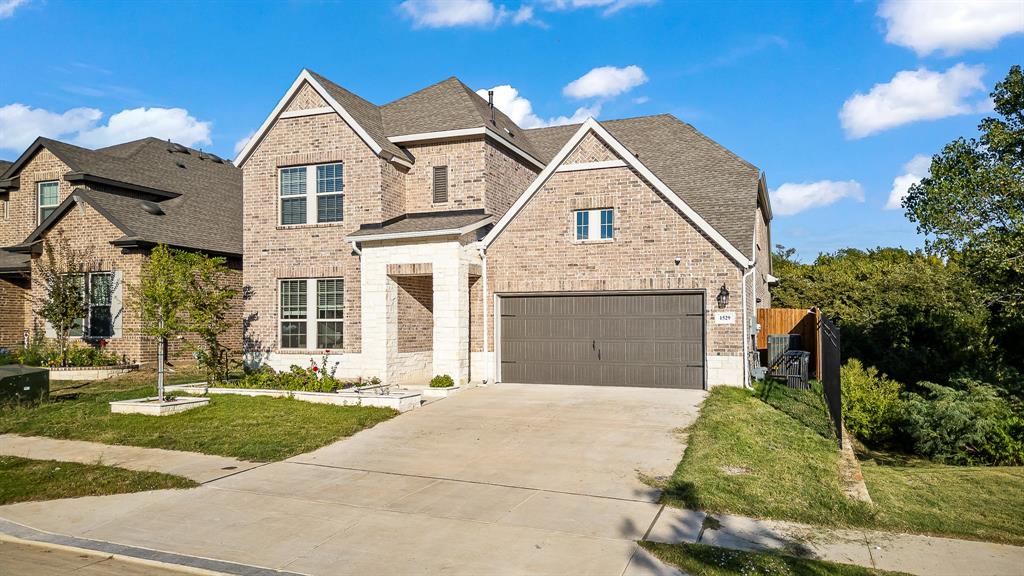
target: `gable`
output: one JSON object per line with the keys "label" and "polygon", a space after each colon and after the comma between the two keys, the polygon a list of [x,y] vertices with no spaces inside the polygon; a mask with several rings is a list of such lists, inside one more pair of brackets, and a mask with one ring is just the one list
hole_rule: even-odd
{"label": "gable", "polygon": [[562,165],[583,164],[612,161],[621,159],[612,150],[591,131],[582,139],[576,147],[566,158]]}
{"label": "gable", "polygon": [[[622,162],[632,169],[697,228],[739,265],[745,267],[750,266],[753,261],[728,240],[661,180],[628,149],[594,119],[590,118],[582,124],[572,137],[563,146],[554,158],[492,229],[483,240],[484,248],[489,247],[526,205],[555,173],[573,170],[609,169]],[[576,151],[578,146],[591,134],[601,140],[618,158],[614,160],[570,164],[565,161]],[[601,150],[590,143],[585,150]]]}
{"label": "gable", "polygon": [[285,107],[284,112],[289,112],[304,111],[327,108],[330,106],[316,91],[308,82],[304,82],[300,88]]}

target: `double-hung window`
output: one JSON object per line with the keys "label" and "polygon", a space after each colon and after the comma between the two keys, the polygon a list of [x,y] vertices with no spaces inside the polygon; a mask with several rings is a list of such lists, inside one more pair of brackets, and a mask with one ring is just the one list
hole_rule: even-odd
{"label": "double-hung window", "polygon": [[610,240],[614,238],[614,210],[609,208],[602,209],[580,210],[574,212],[574,237],[576,241]]}
{"label": "double-hung window", "polygon": [[59,184],[57,181],[39,182],[37,186],[38,208],[38,222],[40,223],[50,216],[60,203],[59,194]]}
{"label": "double-hung window", "polygon": [[284,349],[305,349],[309,350],[340,349],[343,344],[344,306],[344,283],[342,279],[335,278],[315,279],[289,279],[280,281],[280,347]]}
{"label": "double-hung window", "polygon": [[342,163],[281,168],[279,172],[280,224],[285,226],[312,223],[329,223],[342,221],[344,214],[344,168]]}
{"label": "double-hung window", "polygon": [[114,316],[112,311],[114,284],[112,272],[94,272],[86,274],[76,274],[74,277],[86,306],[86,316],[75,320],[69,334],[74,337],[97,338],[108,338],[114,336]]}

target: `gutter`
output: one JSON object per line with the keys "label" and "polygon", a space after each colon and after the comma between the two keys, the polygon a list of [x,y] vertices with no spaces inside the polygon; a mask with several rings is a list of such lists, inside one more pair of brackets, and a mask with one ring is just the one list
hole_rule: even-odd
{"label": "gutter", "polygon": [[[486,247],[479,247],[478,250],[482,260],[482,289],[483,337],[483,350],[485,359],[489,350],[488,343],[488,333],[489,325],[487,289],[488,291],[488,281]],[[487,376],[490,369],[493,364],[488,362],[489,368],[484,371]],[[497,377],[496,375],[491,379],[496,381]]]}

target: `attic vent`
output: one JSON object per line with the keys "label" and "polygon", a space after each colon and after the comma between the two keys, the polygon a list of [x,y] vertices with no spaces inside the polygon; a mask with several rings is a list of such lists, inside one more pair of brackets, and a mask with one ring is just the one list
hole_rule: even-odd
{"label": "attic vent", "polygon": [[180,161],[175,161],[176,165],[180,168],[186,168],[186,166],[184,163]]}
{"label": "attic vent", "polygon": [[182,145],[168,141],[168,151],[173,153],[177,153],[190,154],[189,149]]}
{"label": "attic vent", "polygon": [[140,203],[141,206],[147,213],[155,215],[161,215],[165,214],[164,210],[159,204],[149,201],[142,200]]}
{"label": "attic vent", "polygon": [[448,165],[438,166],[433,167],[433,203],[446,203],[448,200]]}

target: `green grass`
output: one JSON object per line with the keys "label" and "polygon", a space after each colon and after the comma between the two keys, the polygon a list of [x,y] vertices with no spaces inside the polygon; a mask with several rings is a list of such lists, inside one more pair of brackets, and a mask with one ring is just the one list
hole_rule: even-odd
{"label": "green grass", "polygon": [[836,443],[820,392],[793,390],[783,387],[760,388],[756,394],[738,388],[718,387],[711,390],[697,421],[689,430],[688,448],[674,475],[664,484],[663,500],[668,504],[720,513],[789,520],[835,527],[858,527],[1024,544],[1024,520],[1019,513],[1024,503],[1024,467],[946,467],[926,461],[897,461],[880,458],[862,462],[863,473],[875,506],[852,501],[841,493]]}
{"label": "green grass", "polygon": [[199,485],[187,478],[154,472],[135,471],[103,465],[93,465],[45,460],[36,460],[7,456],[0,456],[0,505],[22,502],[97,495],[106,495],[162,489],[192,488]]}
{"label": "green grass", "polygon": [[198,452],[228,456],[254,461],[276,461],[318,448],[397,415],[395,410],[373,407],[347,407],[316,404],[284,398],[212,395],[208,406],[173,415],[159,417],[110,413],[108,401],[153,396],[152,387],[140,388],[136,379],[119,379],[76,388],[72,393],[55,394],[51,401],[36,407],[16,407],[0,408],[0,432],[126,445]]}
{"label": "green grass", "polygon": [[677,544],[666,544],[643,541],[641,545],[660,559],[681,569],[692,576],[735,576],[755,574],[770,574],[784,576],[878,576],[903,574],[856,566],[808,559],[772,552],[747,552],[696,544],[681,543]]}

